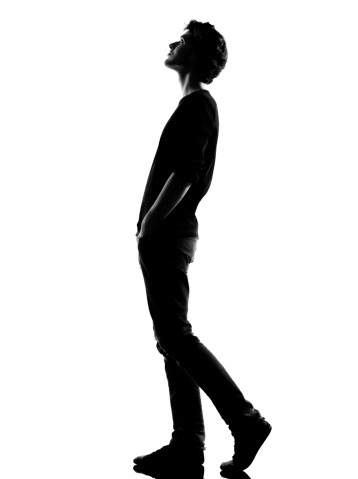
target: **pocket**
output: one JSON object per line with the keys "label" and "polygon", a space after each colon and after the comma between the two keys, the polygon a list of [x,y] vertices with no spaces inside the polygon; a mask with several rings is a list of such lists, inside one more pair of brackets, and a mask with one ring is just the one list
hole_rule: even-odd
{"label": "pocket", "polygon": [[186,253],[182,251],[175,251],[175,253],[171,255],[170,259],[170,263],[177,268],[178,268],[186,274],[188,273],[188,270],[190,262],[190,256]]}
{"label": "pocket", "polygon": [[148,235],[150,236],[137,237],[137,247],[139,252],[141,256],[146,256],[150,255],[152,256],[157,252],[155,251],[160,250],[160,246],[158,242],[158,238],[152,235]]}
{"label": "pocket", "polygon": [[148,236],[143,236],[141,237],[137,236],[137,240],[140,241],[144,241],[154,239],[157,237],[153,235],[146,235]]}
{"label": "pocket", "polygon": [[149,235],[151,236],[147,236],[139,237],[137,235],[137,244],[143,244],[152,243],[155,238],[156,237]]}

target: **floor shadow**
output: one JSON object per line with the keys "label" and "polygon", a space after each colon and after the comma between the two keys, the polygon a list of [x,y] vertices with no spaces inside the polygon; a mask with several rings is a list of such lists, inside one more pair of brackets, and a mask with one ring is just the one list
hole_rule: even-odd
{"label": "floor shadow", "polygon": [[[161,473],[156,475],[150,476],[149,475],[146,477],[151,477],[155,479],[205,479],[204,474],[204,467],[202,466],[194,471],[183,470],[179,470],[175,472],[165,473]],[[220,476],[229,479],[250,479],[250,477],[244,470],[239,472],[235,472],[234,475],[223,475],[220,472]],[[145,474],[142,473],[144,477]],[[140,471],[135,471],[138,472]]]}

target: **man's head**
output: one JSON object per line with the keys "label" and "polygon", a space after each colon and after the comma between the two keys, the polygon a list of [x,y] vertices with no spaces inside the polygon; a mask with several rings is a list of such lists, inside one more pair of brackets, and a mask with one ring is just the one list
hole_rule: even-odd
{"label": "man's head", "polygon": [[178,71],[195,71],[199,81],[206,84],[210,84],[220,73],[226,65],[228,54],[225,40],[223,36],[215,30],[214,26],[209,23],[202,23],[192,19],[185,28],[188,31],[180,37],[180,41],[172,43],[169,46],[172,53],[165,61],[166,66]]}

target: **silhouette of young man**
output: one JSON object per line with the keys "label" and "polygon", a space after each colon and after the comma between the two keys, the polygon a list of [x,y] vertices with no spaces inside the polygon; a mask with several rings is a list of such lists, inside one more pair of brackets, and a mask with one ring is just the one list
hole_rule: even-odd
{"label": "silhouette of young man", "polygon": [[200,388],[206,393],[229,428],[235,440],[234,459],[221,465],[223,477],[235,477],[250,464],[272,428],[244,396],[222,365],[194,334],[187,318],[189,293],[188,274],[189,263],[193,262],[198,238],[198,223],[195,213],[198,205],[209,189],[214,169],[219,129],[218,109],[214,99],[202,84],[210,84],[219,74],[227,62],[227,47],[223,36],[209,23],[202,23],[191,19],[179,41],[169,44],[170,51],[164,65],[178,73],[183,95],[176,109],[164,127],[146,185],[137,225],[138,258],[144,279],[148,304],[158,351],[163,355],[168,383],[173,421],[173,431],[170,443],[153,453],[135,458],[134,470],[155,477],[180,471],[186,477],[202,477],[205,445],[205,429],[200,394]]}

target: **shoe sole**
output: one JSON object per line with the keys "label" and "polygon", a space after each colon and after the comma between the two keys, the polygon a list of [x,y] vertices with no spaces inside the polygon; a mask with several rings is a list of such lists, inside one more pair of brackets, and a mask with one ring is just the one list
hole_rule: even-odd
{"label": "shoe sole", "polygon": [[204,479],[204,466],[200,465],[183,467],[176,468],[175,470],[171,469],[161,470],[149,470],[145,468],[141,468],[140,465],[134,465],[133,470],[138,473],[141,473],[156,479],[184,479]]}
{"label": "shoe sole", "polygon": [[243,471],[236,471],[235,470],[234,475],[225,475],[222,470],[220,474],[220,476],[225,478],[228,479],[250,479],[250,477]]}

